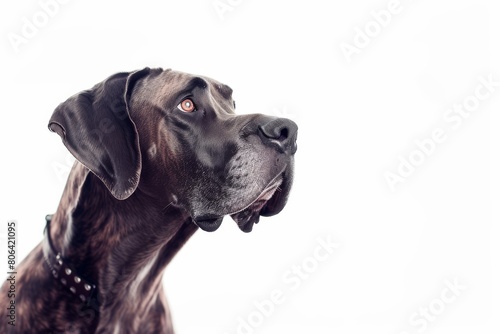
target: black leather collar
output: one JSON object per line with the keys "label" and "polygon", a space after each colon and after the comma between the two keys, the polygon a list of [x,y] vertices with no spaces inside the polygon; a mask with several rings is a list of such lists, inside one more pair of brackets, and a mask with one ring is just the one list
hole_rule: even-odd
{"label": "black leather collar", "polygon": [[43,251],[44,259],[52,275],[59,283],[83,302],[90,303],[97,287],[79,275],[69,266],[67,264],[61,253],[56,250],[52,242],[50,234],[50,224],[52,219],[52,215],[46,215],[46,225],[45,229],[46,241],[43,246]]}

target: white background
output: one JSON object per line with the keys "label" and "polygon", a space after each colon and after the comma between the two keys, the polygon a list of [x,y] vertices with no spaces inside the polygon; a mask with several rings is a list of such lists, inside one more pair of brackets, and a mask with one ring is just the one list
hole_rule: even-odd
{"label": "white background", "polygon": [[[1,174],[0,222],[17,219],[21,259],[42,239],[45,215],[55,210],[63,190],[67,169],[72,160],[57,136],[46,129],[52,110],[69,96],[91,86],[116,72],[151,67],[163,67],[209,76],[232,86],[239,113],[264,113],[290,117],[299,124],[299,149],[296,155],[296,180],[289,204],[279,216],[263,219],[251,234],[243,234],[229,218],[216,233],[197,232],[165,271],[164,281],[178,334],[201,333],[343,333],[397,334],[408,333],[499,333],[500,261],[499,231],[500,169],[499,130],[500,85],[455,129],[442,118],[449,109],[473,96],[482,76],[500,81],[499,5],[493,0],[401,0],[398,11],[382,29],[370,12],[386,9],[391,1],[352,1],[176,0],[131,2],[119,1],[67,1],[42,27],[15,50],[8,37],[21,33],[25,18],[32,23],[43,7],[35,0],[3,2],[1,6]],[[401,158],[407,159],[419,149],[414,141],[423,141],[436,129],[446,130],[446,138],[392,192],[383,174],[397,171]],[[369,42],[348,60],[341,50],[342,43],[360,43],[359,29],[371,28]],[[329,237],[340,245],[321,262],[311,258],[319,242]],[[305,265],[310,272],[298,288],[285,279],[293,265]],[[263,315],[254,304],[270,297],[272,290],[280,290],[285,296]],[[452,302],[444,303],[440,294],[447,289],[446,280],[465,287]],[[417,313],[431,307],[432,320],[410,321],[423,318]],[[232,6],[225,13],[218,13],[213,4]],[[242,320],[251,324],[241,329]]]}

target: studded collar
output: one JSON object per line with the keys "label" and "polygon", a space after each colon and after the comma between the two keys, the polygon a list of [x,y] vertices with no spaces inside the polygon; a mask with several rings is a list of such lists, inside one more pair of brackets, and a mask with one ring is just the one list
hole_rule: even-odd
{"label": "studded collar", "polygon": [[50,236],[50,224],[52,219],[52,215],[46,215],[46,226],[45,228],[46,242],[43,248],[44,259],[52,275],[61,285],[63,287],[69,291],[85,303],[90,303],[93,296],[96,291],[97,287],[76,273],[67,263],[62,254],[55,249]]}

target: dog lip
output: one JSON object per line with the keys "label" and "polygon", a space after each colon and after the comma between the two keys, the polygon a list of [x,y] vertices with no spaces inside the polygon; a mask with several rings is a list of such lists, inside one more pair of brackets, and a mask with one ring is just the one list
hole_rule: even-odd
{"label": "dog lip", "polygon": [[261,204],[262,202],[262,207],[269,199],[273,198],[272,197],[275,193],[281,183],[281,179],[278,183],[276,183],[271,186],[266,188],[261,194],[249,207],[254,206],[257,204]]}
{"label": "dog lip", "polygon": [[258,209],[260,210],[265,204],[268,200],[272,198],[276,191],[282,183],[283,179],[280,173],[276,178],[271,181],[267,187],[263,190],[257,198],[248,205],[245,207],[235,212],[230,214],[231,215],[237,214],[242,212],[246,210],[247,209],[252,208],[256,206],[256,204],[262,204],[262,206]]}
{"label": "dog lip", "polygon": [[[230,214],[232,218],[236,221],[240,229],[244,232],[251,232],[254,224],[258,223],[260,216],[260,212],[269,200],[275,195],[276,191],[283,181],[280,173],[277,177],[272,180],[269,184],[254,201],[244,208],[234,213]],[[195,224],[203,230],[207,232],[214,232],[222,225],[223,217],[208,215],[206,216],[200,216],[192,219]]]}
{"label": "dog lip", "polygon": [[254,201],[244,208],[230,215],[232,219],[236,222],[238,226],[242,231],[247,233],[252,231],[253,225],[258,223],[259,221],[262,209],[264,208],[269,200],[275,196],[277,196],[276,192],[283,181],[282,172],[277,177],[272,180],[269,184]]}
{"label": "dog lip", "polygon": [[207,232],[213,232],[217,230],[221,225],[222,223],[223,217],[217,217],[213,218],[207,217],[201,217],[194,219],[195,218],[192,219],[195,224],[203,230]]}

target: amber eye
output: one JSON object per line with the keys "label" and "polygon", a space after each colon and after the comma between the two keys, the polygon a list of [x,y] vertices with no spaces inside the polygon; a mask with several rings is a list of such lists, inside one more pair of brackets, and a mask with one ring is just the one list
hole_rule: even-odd
{"label": "amber eye", "polygon": [[192,100],[190,99],[185,99],[176,107],[180,110],[184,112],[192,112],[196,110],[195,106]]}

